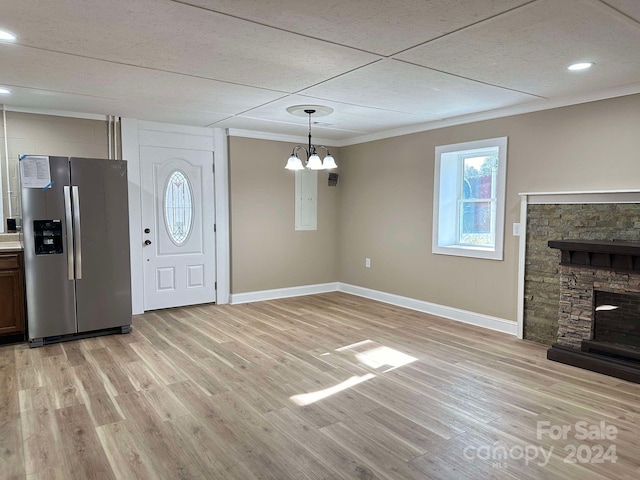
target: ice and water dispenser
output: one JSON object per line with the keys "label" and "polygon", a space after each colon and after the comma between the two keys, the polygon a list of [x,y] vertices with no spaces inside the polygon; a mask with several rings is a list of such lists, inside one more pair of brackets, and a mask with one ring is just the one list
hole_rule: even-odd
{"label": "ice and water dispenser", "polygon": [[63,254],[63,245],[62,224],[61,220],[34,220],[34,232],[35,254],[38,255]]}

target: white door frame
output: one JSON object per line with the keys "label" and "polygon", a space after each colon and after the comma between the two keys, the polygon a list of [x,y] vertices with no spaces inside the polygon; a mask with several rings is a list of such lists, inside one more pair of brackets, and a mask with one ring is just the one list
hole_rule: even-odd
{"label": "white door frame", "polygon": [[214,187],[216,230],[216,278],[217,286],[216,303],[225,304],[229,302],[230,286],[230,265],[228,163],[226,133],[224,129],[186,126],[122,118],[121,122],[122,158],[128,162],[128,182],[131,271],[132,309],[133,314],[144,313],[144,262],[142,252],[143,239],[141,186],[140,145],[193,149],[214,152]]}

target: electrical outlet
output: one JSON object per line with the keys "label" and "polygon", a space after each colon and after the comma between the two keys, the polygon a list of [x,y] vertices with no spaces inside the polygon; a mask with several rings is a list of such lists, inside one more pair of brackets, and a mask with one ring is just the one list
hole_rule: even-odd
{"label": "electrical outlet", "polygon": [[371,259],[369,258],[365,258],[365,266],[366,268],[370,268],[371,266]]}

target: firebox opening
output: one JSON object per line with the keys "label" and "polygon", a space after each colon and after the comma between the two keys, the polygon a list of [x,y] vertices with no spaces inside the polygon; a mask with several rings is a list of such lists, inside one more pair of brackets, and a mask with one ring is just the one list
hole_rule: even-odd
{"label": "firebox opening", "polygon": [[640,294],[628,293],[618,293],[596,290],[594,297],[594,312],[593,341],[612,343],[636,347],[640,348]]}
{"label": "firebox opening", "polygon": [[626,362],[632,364],[640,365],[640,294],[632,293],[615,293],[606,291],[594,290],[593,321],[591,339],[582,341],[581,350],[587,352]]}

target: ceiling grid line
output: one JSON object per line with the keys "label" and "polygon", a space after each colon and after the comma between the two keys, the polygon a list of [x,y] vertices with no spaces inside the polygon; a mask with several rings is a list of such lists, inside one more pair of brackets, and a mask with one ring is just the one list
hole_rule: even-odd
{"label": "ceiling grid line", "polygon": [[396,61],[433,71],[456,77],[474,82],[483,84],[489,86],[511,91],[514,92],[532,96],[541,99],[547,99],[547,97],[539,95],[529,92],[519,90],[492,83],[486,82],[450,72],[422,65],[405,60],[399,59],[392,59],[392,61]]}
{"label": "ceiling grid line", "polygon": [[441,35],[411,46],[396,52],[395,52],[387,57],[392,58],[400,54],[422,46],[435,41],[464,31],[468,29],[510,13],[517,10],[528,6],[537,2],[539,0],[531,0],[524,4],[516,6],[510,9],[482,19]]}

